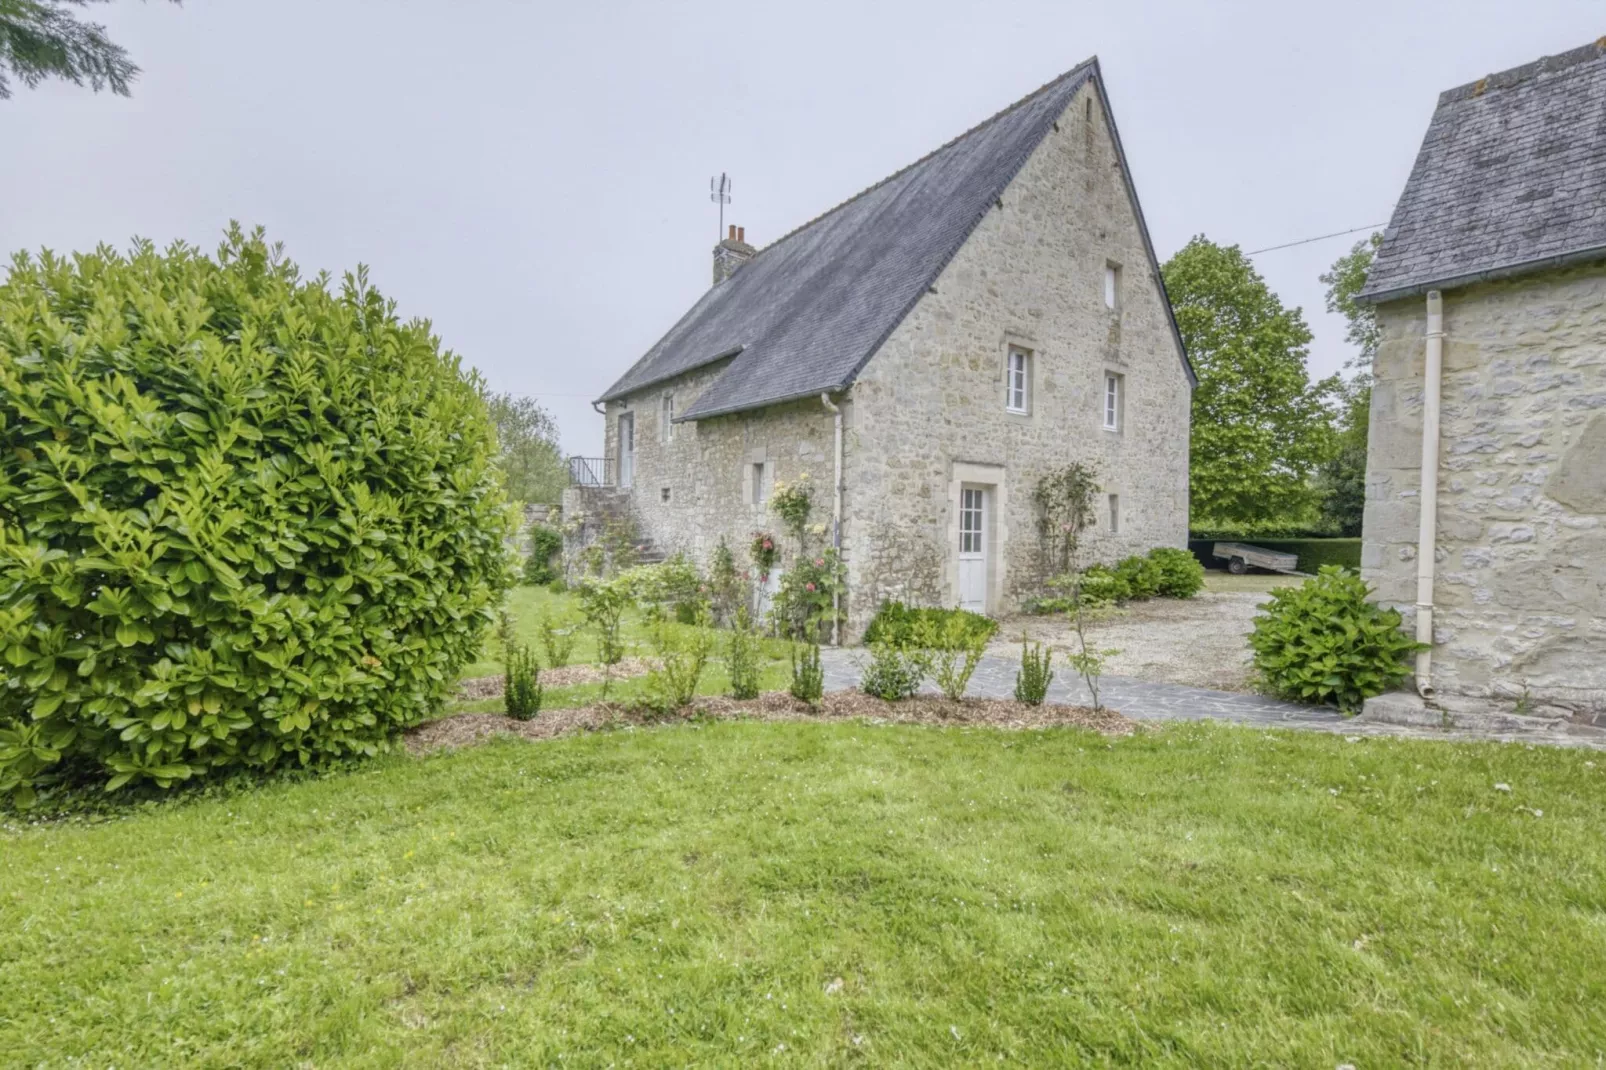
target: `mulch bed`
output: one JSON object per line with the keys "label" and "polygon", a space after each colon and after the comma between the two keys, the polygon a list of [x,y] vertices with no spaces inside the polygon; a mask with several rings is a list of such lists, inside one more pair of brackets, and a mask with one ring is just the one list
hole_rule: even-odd
{"label": "mulch bed", "polygon": [[1070,726],[1086,728],[1108,735],[1129,735],[1140,727],[1137,723],[1111,710],[1095,711],[1088,707],[1056,705],[1031,706],[1008,699],[965,699],[958,702],[923,695],[892,704],[853,690],[826,693],[819,707],[811,707],[782,692],[769,692],[747,702],[719,696],[705,698],[667,718],[618,703],[601,703],[581,708],[543,710],[532,721],[519,721],[500,714],[459,714],[423,724],[406,734],[406,747],[414,755],[478,744],[499,736],[515,736],[530,740],[546,740],[574,732],[669,723],[694,717],[720,720],[789,721],[823,721],[861,719],[877,723],[972,726],[1019,730]]}
{"label": "mulch bed", "polygon": [[[540,671],[540,682],[543,688],[552,688],[602,683],[605,675],[602,667],[594,665],[570,665]],[[457,696],[459,700],[470,701],[502,697],[506,680],[502,675],[465,679],[459,682]],[[659,666],[656,659],[640,657],[626,657],[612,667],[611,678],[617,680],[644,675]]]}

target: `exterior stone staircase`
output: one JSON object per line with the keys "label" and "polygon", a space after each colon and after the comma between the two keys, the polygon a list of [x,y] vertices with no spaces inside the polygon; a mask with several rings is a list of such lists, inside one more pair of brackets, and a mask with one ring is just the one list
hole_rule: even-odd
{"label": "exterior stone staircase", "polygon": [[[588,548],[600,543],[606,548],[611,534],[637,530],[630,506],[630,490],[604,485],[572,485],[564,491],[562,499],[562,529],[564,533],[564,559],[567,564]],[[630,543],[636,563],[651,564],[663,562],[669,556],[649,539],[635,539]]]}

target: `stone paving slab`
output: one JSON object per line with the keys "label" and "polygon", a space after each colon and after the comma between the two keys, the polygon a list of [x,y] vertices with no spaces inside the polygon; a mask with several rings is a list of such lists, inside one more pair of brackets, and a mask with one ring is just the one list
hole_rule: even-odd
{"label": "stone paving slab", "polygon": [[[1325,731],[1350,737],[1379,736],[1457,741],[1514,742],[1606,750],[1606,731],[1579,726],[1555,731],[1492,731],[1391,724],[1344,716],[1331,708],[1305,705],[1254,694],[1225,692],[1106,674],[1100,681],[1101,704],[1137,721],[1217,721],[1263,728],[1286,728]],[[974,697],[1013,698],[1018,661],[984,656],[971,679],[967,693]],[[821,659],[825,690],[856,689],[869,656],[867,650],[822,648]],[[1091,696],[1083,681],[1064,667],[1057,667],[1048,697],[1051,703],[1090,705]],[[921,691],[933,694],[938,690],[928,683]]]}

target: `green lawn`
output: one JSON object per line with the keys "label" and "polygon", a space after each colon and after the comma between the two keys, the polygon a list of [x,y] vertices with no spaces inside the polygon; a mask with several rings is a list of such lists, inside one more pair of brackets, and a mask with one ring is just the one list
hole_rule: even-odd
{"label": "green lawn", "polygon": [[1585,752],[1183,727],[1117,741],[1067,729],[1033,733],[837,724],[693,723],[535,744],[505,742],[425,760],[391,756],[358,772],[137,812],[107,823],[12,827],[0,833],[0,1050],[11,1065],[819,1065],[1075,1064],[1336,1066],[1597,1064],[1606,1057],[1606,763]]}

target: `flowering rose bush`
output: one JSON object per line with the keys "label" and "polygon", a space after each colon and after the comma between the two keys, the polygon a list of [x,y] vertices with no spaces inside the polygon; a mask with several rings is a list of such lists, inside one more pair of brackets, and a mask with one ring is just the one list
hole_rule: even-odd
{"label": "flowering rose bush", "polygon": [[772,612],[778,631],[788,636],[817,642],[826,633],[833,618],[833,597],[844,590],[845,571],[836,550],[828,550],[818,556],[800,560],[784,574]]}
{"label": "flowering rose bush", "polygon": [[759,583],[767,583],[777,558],[778,553],[773,536],[765,532],[754,532],[750,546],[750,555],[758,575]]}
{"label": "flowering rose bush", "polygon": [[799,553],[803,552],[813,500],[813,489],[808,475],[805,471],[793,482],[776,481],[771,489],[770,508],[781,521],[783,525],[798,541]]}

